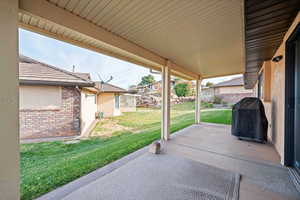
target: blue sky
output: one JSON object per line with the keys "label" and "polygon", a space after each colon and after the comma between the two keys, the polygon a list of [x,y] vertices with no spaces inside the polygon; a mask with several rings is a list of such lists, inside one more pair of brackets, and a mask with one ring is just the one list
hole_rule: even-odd
{"label": "blue sky", "polygon": [[[19,28],[19,53],[48,64],[71,71],[74,64],[75,66],[75,72],[87,72],[91,74],[93,80],[99,80],[97,73],[99,73],[104,80],[108,80],[111,75],[113,79],[110,83],[114,84],[120,87],[127,88],[131,85],[139,84],[141,77],[149,74],[149,69],[130,63],[104,55],[69,44],[31,32]],[[228,76],[230,77],[225,77],[205,80],[205,81],[218,82],[229,79],[236,76]],[[154,75],[156,80],[160,80],[160,75]]]}

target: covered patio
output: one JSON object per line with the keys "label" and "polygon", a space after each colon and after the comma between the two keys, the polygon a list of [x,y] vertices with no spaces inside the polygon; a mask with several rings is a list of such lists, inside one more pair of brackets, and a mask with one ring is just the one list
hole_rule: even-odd
{"label": "covered patio", "polygon": [[[230,126],[205,123],[188,127],[172,135],[170,141],[163,146],[163,153],[159,155],[155,155],[148,153],[148,147],[145,148],[77,180],[39,198],[39,200],[50,200],[55,199],[74,200],[86,198],[91,199],[102,199],[105,194],[105,199],[129,199],[126,195],[130,195],[131,199],[153,199],[156,193],[166,193],[167,199],[182,199],[172,189],[181,191],[182,187],[176,188],[171,178],[178,173],[182,180],[177,182],[187,185],[184,191],[187,193],[192,192],[201,193],[201,188],[196,189],[188,185],[192,180],[185,182],[184,179],[191,176],[198,180],[206,177],[202,175],[195,174],[195,171],[180,171],[185,169],[183,163],[192,161],[196,163],[206,164],[212,168],[214,167],[226,170],[228,173],[233,172],[241,175],[239,194],[239,199],[244,200],[250,200],[255,199],[260,200],[271,199],[278,200],[282,199],[291,200],[295,200],[299,198],[299,194],[288,174],[288,169],[280,165],[280,161],[279,156],[274,149],[271,144],[262,144],[244,141],[238,139],[230,135]],[[165,177],[157,181],[154,194],[147,191],[154,188],[149,187],[149,183],[157,179],[154,177],[148,179],[138,174],[142,172],[151,174],[151,169],[146,166],[157,167],[155,170],[160,177]],[[165,184],[170,186],[171,191],[157,186]],[[155,160],[168,165],[165,166],[156,166]],[[119,188],[123,185],[128,186],[124,191]],[[213,194],[214,190],[209,190],[205,191],[209,194]],[[178,161],[174,164],[169,158]],[[120,181],[117,177],[126,176]],[[176,165],[182,168],[178,171],[176,169]],[[193,199],[202,199],[199,194],[199,198],[191,197]],[[128,167],[130,168],[127,172],[123,169]],[[221,195],[216,192],[215,196]],[[105,187],[107,183],[110,187]],[[144,157],[148,158],[141,161]],[[107,191],[111,189],[111,193]]]}
{"label": "covered patio", "polygon": [[[288,169],[280,164],[290,164],[284,161],[286,154],[282,140],[275,141],[276,148],[280,150],[278,155],[272,144],[263,145],[237,140],[230,135],[230,127],[205,124],[201,124],[200,108],[201,102],[201,83],[202,79],[244,73],[246,88],[253,88],[256,82],[263,62],[271,59],[280,44],[287,39],[299,22],[300,14],[296,18],[300,5],[298,0],[245,1],[241,0],[224,1],[214,0],[192,1],[158,0],[151,1],[141,0],[92,0],[88,1],[70,0],[1,0],[0,5],[1,42],[0,49],[1,54],[0,65],[0,88],[1,92],[0,103],[0,125],[1,129],[0,140],[0,198],[7,200],[15,200],[20,198],[19,117],[18,42],[18,27],[25,29],[84,48],[161,72],[162,82],[162,114],[161,139],[164,144],[164,155],[174,156],[184,162],[192,162],[194,166],[203,165],[217,167],[220,172],[224,169],[241,176],[240,189],[240,199],[299,199],[299,195],[288,174]],[[170,78],[171,74],[189,80],[196,80],[195,125],[181,131],[170,139]],[[90,185],[100,183],[106,175],[118,173],[118,170],[111,170],[133,162],[147,150],[140,151],[110,168],[100,169],[105,171],[95,172],[49,194],[46,199],[79,199],[83,191],[93,199],[99,199],[98,193],[102,190],[94,190]],[[281,116],[271,120],[279,122],[273,130],[277,131],[276,139],[283,134],[283,121]],[[154,176],[154,180],[161,176],[173,175],[171,169],[164,175],[162,171]],[[172,199],[171,193],[166,189],[165,199]],[[222,199],[217,193],[207,198]],[[195,171],[189,169],[185,175],[192,176]],[[129,178],[126,186],[130,190]],[[284,85],[282,80],[278,88]],[[283,73],[281,68],[277,75]],[[164,179],[167,186],[168,179]],[[273,109],[266,112],[272,113]]]}

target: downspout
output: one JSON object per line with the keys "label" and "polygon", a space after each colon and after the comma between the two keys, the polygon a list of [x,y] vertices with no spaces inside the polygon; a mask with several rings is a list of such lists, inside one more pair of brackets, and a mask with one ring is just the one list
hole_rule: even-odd
{"label": "downspout", "polygon": [[80,102],[79,100],[80,107],[79,105],[80,112],[80,116],[78,120],[79,120],[79,135],[83,134],[82,133],[81,127],[82,125],[81,126],[82,118],[82,112],[81,97],[81,91],[78,85],[76,85],[75,88],[79,93],[80,95],[79,94],[80,98]]}

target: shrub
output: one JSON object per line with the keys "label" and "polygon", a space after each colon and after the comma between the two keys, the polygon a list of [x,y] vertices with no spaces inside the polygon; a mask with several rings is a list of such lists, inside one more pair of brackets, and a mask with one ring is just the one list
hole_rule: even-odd
{"label": "shrub", "polygon": [[218,96],[214,96],[213,101],[214,104],[221,104],[222,102],[222,98]]}
{"label": "shrub", "polygon": [[213,108],[213,104],[208,102],[202,102],[201,105],[202,108]]}
{"label": "shrub", "polygon": [[224,106],[228,105],[228,102],[224,101],[222,101],[222,103]]}
{"label": "shrub", "polygon": [[179,83],[177,84],[176,84],[174,88],[175,92],[178,97],[183,97],[188,96],[188,95],[190,91],[190,89],[187,83]]}

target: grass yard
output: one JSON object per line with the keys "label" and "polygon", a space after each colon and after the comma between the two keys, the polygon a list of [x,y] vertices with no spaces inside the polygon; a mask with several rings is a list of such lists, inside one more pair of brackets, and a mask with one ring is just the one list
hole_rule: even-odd
{"label": "grass yard", "polygon": [[[61,142],[49,142],[30,144],[21,144],[21,199],[26,200],[33,199],[73,180],[122,157],[143,147],[160,138],[160,110],[139,109],[136,113],[125,113],[124,115],[110,119],[120,127],[126,127],[125,130],[119,130],[111,133],[110,137],[97,137],[87,140],[83,140],[78,143],[72,144],[65,144]],[[171,117],[171,132],[173,133],[194,123],[194,108],[191,102],[186,104],[172,106]],[[202,112],[202,121],[216,123],[231,124],[231,110],[208,110]],[[101,123],[95,128],[95,132],[101,132],[101,128],[104,124]]]}

